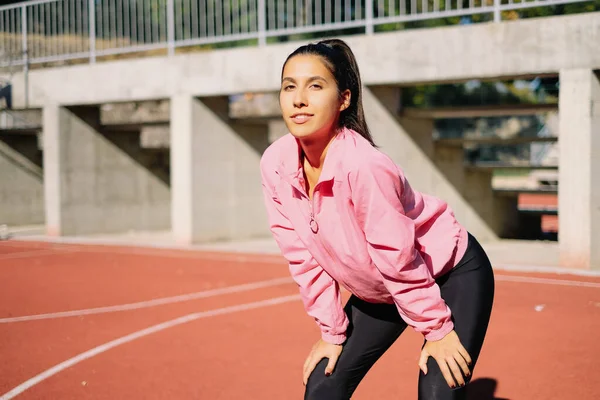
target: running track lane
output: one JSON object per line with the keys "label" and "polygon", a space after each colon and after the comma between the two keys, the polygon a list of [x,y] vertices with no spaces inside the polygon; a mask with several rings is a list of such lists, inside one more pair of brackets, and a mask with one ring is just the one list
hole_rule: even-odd
{"label": "running track lane", "polygon": [[[249,398],[266,399],[301,398],[300,370],[303,359],[316,337],[315,325],[304,315],[299,301],[200,319],[155,333],[114,348],[71,367],[27,390],[18,398]],[[525,274],[498,274],[496,305],[484,351],[475,374],[473,387],[487,390],[495,384],[495,398],[584,399],[598,398],[599,388],[594,372],[599,353],[593,337],[600,327],[600,287],[568,287],[569,281],[597,281],[597,279],[558,275],[536,274],[534,284],[515,277]],[[1,372],[0,385],[21,370],[23,375],[11,382],[12,387],[46,369],[93,347],[152,325],[184,315],[296,293],[292,284],[257,291],[118,313],[71,318],[0,324],[0,343],[11,341],[11,345],[0,352],[12,357],[9,370]],[[416,398],[417,361],[421,338],[408,329],[405,334],[379,362],[356,392],[356,399]],[[104,295],[104,305],[115,304],[111,299],[123,290],[134,293],[153,285],[150,279],[132,287],[123,286],[114,291],[94,290],[94,282],[102,280],[98,276],[84,281],[91,293],[97,293],[96,307]],[[196,262],[196,268],[213,271],[211,277],[219,282],[224,269],[216,261]],[[81,264],[101,267],[97,253],[83,253],[78,256]],[[77,306],[82,292],[67,292],[70,304]],[[21,281],[21,291],[37,297],[37,292],[28,290],[27,284],[37,280]],[[246,282],[255,276],[257,267],[246,270]],[[53,286],[52,279],[61,274],[50,274],[46,285]],[[161,274],[148,274],[161,282]],[[478,384],[491,377],[490,385]],[[45,304],[44,299],[38,299],[37,305]],[[123,269],[132,262],[128,257]],[[281,276],[280,266],[273,269]],[[142,267],[138,274],[145,275]]]}

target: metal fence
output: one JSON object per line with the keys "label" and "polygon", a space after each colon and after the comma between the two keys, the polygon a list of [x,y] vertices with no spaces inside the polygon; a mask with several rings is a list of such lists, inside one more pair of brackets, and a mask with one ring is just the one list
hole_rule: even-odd
{"label": "metal fence", "polygon": [[233,41],[248,41],[247,45],[266,45],[267,37],[286,36],[294,34],[356,28],[372,35],[377,25],[472,15],[488,15],[490,20],[500,21],[502,11],[578,2],[590,0],[314,0],[35,0],[0,8],[0,67],[15,66],[79,59],[95,62],[97,57],[118,54],[167,49],[172,55],[177,47]]}

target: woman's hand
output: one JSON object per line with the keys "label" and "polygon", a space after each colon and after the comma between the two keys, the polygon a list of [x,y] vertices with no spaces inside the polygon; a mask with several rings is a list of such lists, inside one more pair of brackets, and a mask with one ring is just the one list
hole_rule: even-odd
{"label": "woman's hand", "polygon": [[453,330],[440,340],[436,341],[428,341],[422,350],[419,362],[419,366],[423,373],[427,375],[427,361],[429,356],[433,357],[438,364],[449,386],[453,388],[456,386],[454,379],[455,378],[457,383],[462,387],[465,383],[461,370],[464,373],[465,377],[469,377],[471,373],[469,367],[472,361],[468,353],[461,343],[455,331]]}
{"label": "woman's hand", "polygon": [[316,366],[323,358],[329,358],[325,371],[325,375],[328,376],[332,373],[339,357],[342,351],[342,345],[337,345],[326,342],[321,339],[312,347],[311,351],[304,364],[303,373],[303,384],[306,385],[309,377]]}

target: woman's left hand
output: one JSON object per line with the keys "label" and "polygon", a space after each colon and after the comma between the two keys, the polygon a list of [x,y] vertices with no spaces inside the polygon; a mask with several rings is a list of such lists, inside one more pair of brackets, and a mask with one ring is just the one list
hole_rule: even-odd
{"label": "woman's left hand", "polygon": [[427,341],[422,350],[419,362],[419,366],[423,373],[427,375],[427,361],[429,356],[433,357],[438,364],[445,379],[450,387],[456,387],[455,380],[462,387],[465,383],[461,370],[464,373],[465,377],[469,377],[471,373],[469,367],[472,361],[468,353],[461,343],[455,331],[453,330],[440,340],[434,341]]}

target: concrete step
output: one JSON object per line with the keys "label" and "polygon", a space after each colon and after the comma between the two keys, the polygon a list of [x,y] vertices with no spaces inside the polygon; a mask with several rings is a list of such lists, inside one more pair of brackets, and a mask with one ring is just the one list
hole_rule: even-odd
{"label": "concrete step", "polygon": [[40,130],[42,126],[42,111],[39,109],[25,109],[21,110],[0,110],[0,133],[33,134]]}
{"label": "concrete step", "polygon": [[100,106],[100,123],[104,126],[114,126],[116,127],[124,125],[130,126],[135,125],[139,126],[143,124],[168,124],[170,120],[170,104],[169,100],[157,100],[155,101],[132,102],[124,103],[114,103],[104,104]]}
{"label": "concrete step", "polygon": [[514,145],[536,143],[554,143],[558,141],[558,137],[513,137],[509,138],[493,137],[479,137],[475,138],[451,138],[435,139],[434,142],[437,145],[451,147],[463,147],[466,145]]}
{"label": "concrete step", "polygon": [[522,194],[545,194],[558,195],[558,187],[550,187],[548,188],[494,188],[494,193],[501,196],[514,197],[518,196]]}
{"label": "concrete step", "polygon": [[512,169],[541,170],[557,170],[559,165],[543,165],[527,163],[511,163],[489,162],[475,162],[473,163],[465,163],[464,167],[468,169],[483,170],[508,169]]}
{"label": "concrete step", "polygon": [[463,118],[491,117],[498,116],[520,116],[544,114],[558,110],[558,104],[513,104],[509,105],[493,105],[471,106],[447,107],[427,108],[407,107],[402,109],[400,116],[412,118],[427,118],[440,119]]}

